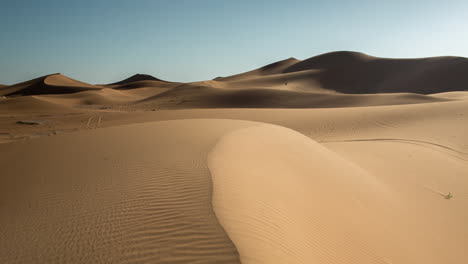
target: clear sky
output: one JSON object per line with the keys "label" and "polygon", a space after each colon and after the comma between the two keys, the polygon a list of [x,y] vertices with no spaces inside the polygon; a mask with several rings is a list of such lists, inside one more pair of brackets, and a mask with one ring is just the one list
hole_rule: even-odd
{"label": "clear sky", "polygon": [[69,1],[64,0],[0,0],[0,83],[10,84],[57,72],[89,83],[107,83],[116,81],[137,73],[147,73],[159,78],[174,81],[195,81],[233,74],[256,68],[272,62],[291,57],[302,59],[330,51],[343,50],[358,51],[381,57],[419,57],[452,55],[468,57],[468,1],[464,0],[385,0],[325,1],[303,0],[238,0],[234,1],[212,0],[92,0]]}

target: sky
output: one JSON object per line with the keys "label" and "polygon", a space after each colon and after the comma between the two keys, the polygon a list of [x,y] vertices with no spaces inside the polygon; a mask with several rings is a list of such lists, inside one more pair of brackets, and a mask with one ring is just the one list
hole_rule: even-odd
{"label": "sky", "polygon": [[291,57],[304,59],[327,52],[342,50],[359,51],[373,56],[399,58],[425,57],[450,55],[468,57],[468,1],[464,0],[395,0],[391,1],[367,0],[342,1],[332,0],[323,1],[305,0],[239,0],[233,1],[211,0],[42,0],[0,0],[0,84],[11,84],[58,72],[81,81],[98,84],[115,82],[137,73],[150,74],[161,79],[184,82],[206,80],[251,70],[273,62]]}

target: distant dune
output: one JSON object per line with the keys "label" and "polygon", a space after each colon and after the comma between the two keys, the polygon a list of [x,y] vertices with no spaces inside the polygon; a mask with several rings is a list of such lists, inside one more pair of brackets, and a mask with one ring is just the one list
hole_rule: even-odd
{"label": "distant dune", "polygon": [[279,74],[283,73],[286,69],[300,61],[294,58],[291,58],[284,60],[267,65],[255,70],[250,71],[243,73],[227,77],[221,77],[215,79],[218,81],[234,81],[249,78],[261,76]]}
{"label": "distant dune", "polygon": [[135,82],[142,81],[163,81],[159,79],[150,75],[144,74],[136,74],[134,75],[121,81],[110,84],[108,85],[124,85]]}
{"label": "distant dune", "polygon": [[414,264],[467,264],[468,237],[468,58],[442,57],[415,59],[386,59],[355,52],[342,51],[329,53],[302,60],[291,58],[239,74],[199,82],[183,83],[163,81],[149,75],[138,74],[116,83],[104,85],[87,84],[59,74],[48,75],[14,85],[0,87],[0,263],[187,263]]}
{"label": "distant dune", "polygon": [[[106,86],[110,88],[124,90],[149,87],[162,88],[175,88],[179,90],[184,87],[191,91],[194,85],[214,88],[220,90],[220,100],[224,101],[221,88],[227,88],[231,90],[246,89],[271,88],[277,90],[293,90],[304,92],[359,94],[401,93],[430,94],[468,90],[468,59],[459,57],[440,57],[416,59],[392,59],[378,58],[355,52],[342,51],[329,53],[313,57],[302,61],[291,58],[267,65],[258,69],[227,77],[219,77],[214,80],[186,85],[164,81],[150,75],[142,74],[136,74],[126,79]],[[21,95],[65,94],[89,90],[102,89],[101,85],[92,85],[74,80],[59,74],[53,74],[22,83],[0,88],[0,95],[6,96]],[[205,96],[212,97],[212,93],[208,92]],[[203,96],[203,89],[197,96]],[[256,100],[256,98],[250,98],[247,100]],[[310,107],[305,104],[300,107]]]}
{"label": "distant dune", "polygon": [[326,88],[345,93],[384,93],[407,92],[425,94],[430,94],[451,91],[464,91],[468,90],[467,86],[468,80],[466,73],[468,70],[468,59],[459,57],[439,57],[419,59],[394,59],[374,58],[366,55],[346,52],[337,52],[314,57],[296,64],[285,70],[285,72],[301,71],[307,69],[322,69],[323,73],[319,77],[319,82]]}
{"label": "distant dune", "polygon": [[[438,93],[450,91],[466,91],[468,82],[468,59],[460,57],[440,57],[417,59],[388,59],[369,56],[361,53],[343,51],[329,53],[317,56],[301,61],[293,61],[287,60],[288,68],[278,67],[279,71],[274,71],[270,74],[288,73],[309,70],[320,70],[320,74],[315,74],[310,78],[317,81],[323,88],[343,93],[359,94],[366,93],[399,93],[404,92],[426,94]],[[264,75],[261,69],[244,74],[216,79],[220,81],[245,79]]]}
{"label": "distant dune", "polygon": [[78,81],[57,73],[58,74],[54,74],[45,76],[32,80],[17,84],[4,87],[0,89],[0,95],[5,96],[10,96],[19,95],[23,96],[30,95],[53,94],[63,94],[80,92],[81,91],[102,89],[99,87],[95,86],[82,82]]}

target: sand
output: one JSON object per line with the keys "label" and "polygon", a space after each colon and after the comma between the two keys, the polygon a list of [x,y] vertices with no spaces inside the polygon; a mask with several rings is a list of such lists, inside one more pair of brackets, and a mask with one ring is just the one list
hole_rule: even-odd
{"label": "sand", "polygon": [[193,83],[167,82],[146,74],[138,74],[119,82],[106,85],[87,84],[59,74],[49,75],[25,82],[0,88],[0,207],[0,263],[385,263],[466,263],[468,239],[468,101],[467,59],[456,57],[412,59],[384,59],[353,52],[335,52],[301,60],[292,58],[241,74]]}

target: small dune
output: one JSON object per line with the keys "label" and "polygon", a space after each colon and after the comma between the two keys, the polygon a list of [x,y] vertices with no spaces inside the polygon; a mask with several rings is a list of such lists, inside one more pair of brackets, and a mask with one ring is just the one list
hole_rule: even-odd
{"label": "small dune", "polygon": [[145,74],[135,74],[121,81],[109,84],[107,85],[127,85],[131,83],[143,81],[151,81],[166,82],[153,76]]}

